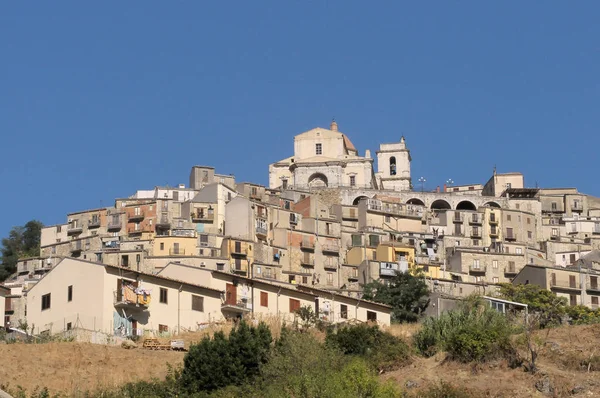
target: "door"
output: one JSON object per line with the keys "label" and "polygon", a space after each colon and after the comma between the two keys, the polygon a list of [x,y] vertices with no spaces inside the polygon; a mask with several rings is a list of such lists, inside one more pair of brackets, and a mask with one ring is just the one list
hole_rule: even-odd
{"label": "door", "polygon": [[235,243],[235,253],[241,253],[242,251],[241,246],[241,242],[237,241]]}
{"label": "door", "polygon": [[226,304],[231,305],[236,305],[237,301],[237,291],[236,287],[232,284],[226,284]]}
{"label": "door", "polygon": [[569,286],[572,288],[576,288],[576,277],[574,275],[570,275],[569,278]]}
{"label": "door", "polygon": [[596,277],[590,277],[590,284],[592,289],[597,290],[598,290],[598,278]]}

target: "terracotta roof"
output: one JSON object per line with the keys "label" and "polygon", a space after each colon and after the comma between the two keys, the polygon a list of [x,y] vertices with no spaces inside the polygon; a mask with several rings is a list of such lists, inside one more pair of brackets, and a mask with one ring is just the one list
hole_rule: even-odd
{"label": "terracotta roof", "polygon": [[344,140],[344,144],[347,150],[350,150],[357,151],[357,150],[353,144],[350,140],[346,135],[342,134]]}

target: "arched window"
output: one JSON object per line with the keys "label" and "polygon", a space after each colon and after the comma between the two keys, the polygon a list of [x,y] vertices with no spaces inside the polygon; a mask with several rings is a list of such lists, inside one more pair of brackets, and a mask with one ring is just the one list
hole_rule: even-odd
{"label": "arched window", "polygon": [[392,156],[389,161],[390,163],[390,175],[396,175],[396,158]]}

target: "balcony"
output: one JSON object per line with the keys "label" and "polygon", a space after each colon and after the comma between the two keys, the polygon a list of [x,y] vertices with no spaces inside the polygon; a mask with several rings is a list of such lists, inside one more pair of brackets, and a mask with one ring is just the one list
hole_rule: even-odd
{"label": "balcony", "polygon": [[82,231],[82,227],[80,226],[75,225],[73,226],[69,226],[67,230],[67,235],[73,235],[80,234]]}
{"label": "balcony", "polygon": [[403,217],[422,218],[423,214],[423,207],[416,205],[408,205],[392,203],[387,203],[372,199],[367,201],[367,209],[370,211],[381,213],[389,215],[393,215]]}
{"label": "balcony", "polygon": [[311,267],[311,268],[315,266],[315,262],[313,258],[303,258],[300,263],[301,263],[302,266],[307,267]]}
{"label": "balcony", "polygon": [[301,249],[303,250],[310,251],[314,251],[315,247],[315,243],[310,241],[302,241],[300,245]]}
{"label": "balcony", "polygon": [[113,291],[114,299],[114,306],[117,308],[125,308],[130,310],[135,309],[145,311],[147,311],[151,300],[151,294],[138,294],[132,289],[128,287],[123,287],[120,291],[118,290]]}
{"label": "balcony", "polygon": [[337,271],[336,270],[338,269],[338,264],[332,263],[325,263],[324,265],[324,269],[329,270]]}
{"label": "balcony", "polygon": [[506,234],[504,238],[507,241],[516,241],[516,239],[517,239],[515,235],[511,234]]}
{"label": "balcony", "polygon": [[246,301],[241,300],[235,301],[230,300],[226,300],[226,301],[222,303],[221,307],[223,311],[238,313],[246,313],[252,311],[252,304]]}
{"label": "balcony", "polygon": [[181,248],[172,248],[170,249],[169,250],[169,255],[172,256],[180,255],[185,255],[186,252],[185,249]]}
{"label": "balcony", "polygon": [[83,246],[81,241],[76,241],[78,242],[74,242],[71,244],[70,251],[72,253],[78,253],[82,251],[83,250]]}
{"label": "balcony", "polygon": [[112,218],[108,223],[107,227],[108,231],[117,231],[121,229],[122,228],[122,224],[120,218],[116,220],[112,220]]}
{"label": "balcony", "polygon": [[473,274],[485,274],[487,270],[487,266],[482,266],[470,265],[469,268],[469,272]]}
{"label": "balcony", "polygon": [[583,205],[577,202],[573,202],[571,205],[571,210],[577,212],[582,212],[583,210]]}
{"label": "balcony", "polygon": [[462,223],[463,221],[461,214],[457,213],[456,212],[452,218],[453,223]]}
{"label": "balcony", "polygon": [[268,236],[267,235],[267,229],[263,227],[256,227],[256,235]]}
{"label": "balcony", "polygon": [[131,227],[128,228],[128,235],[135,235],[145,233],[152,232],[150,226],[140,226],[139,228]]}
{"label": "balcony", "polygon": [[552,289],[575,290],[579,292],[580,288],[579,283],[575,282],[572,282],[551,280],[550,285]]}
{"label": "balcony", "polygon": [[101,221],[99,217],[98,218],[92,219],[88,221],[88,229],[90,229],[99,228],[101,225]]}
{"label": "balcony", "polygon": [[358,221],[358,210],[354,208],[342,208],[342,219],[347,220],[353,220]]}
{"label": "balcony", "polygon": [[490,217],[489,222],[490,225],[498,225],[498,220],[494,217]]}
{"label": "balcony", "polygon": [[478,231],[472,230],[471,231],[470,236],[473,238],[481,238],[482,236],[481,231],[477,230]]}
{"label": "balcony", "polygon": [[492,237],[498,237],[499,232],[498,231],[497,229],[491,229],[489,235]]}
{"label": "balcony", "polygon": [[145,217],[145,215],[143,211],[139,211],[137,212],[129,213],[128,216],[128,220],[131,221],[139,221],[144,219]]}
{"label": "balcony", "polygon": [[588,278],[587,281],[586,286],[586,290],[600,292],[600,286],[598,283],[598,279],[592,280],[594,279]]}
{"label": "balcony", "polygon": [[476,214],[474,214],[470,217],[469,222],[469,224],[474,225],[482,225],[483,221],[483,218]]}
{"label": "balcony", "polygon": [[168,218],[166,217],[161,217],[161,219],[156,222],[156,226],[157,228],[166,229],[170,229],[171,225],[171,224]]}
{"label": "balcony", "polygon": [[198,212],[194,213],[192,213],[192,222],[197,222],[212,221],[214,218],[214,213]]}
{"label": "balcony", "polygon": [[592,232],[592,233],[596,235],[600,234],[600,227],[594,227],[594,228]]}
{"label": "balcony", "polygon": [[231,253],[232,255],[241,256],[247,256],[248,252],[248,248],[244,245],[233,245],[233,248],[231,248]]}
{"label": "balcony", "polygon": [[509,266],[504,268],[504,274],[507,276],[515,276],[519,273],[518,272],[514,266]]}
{"label": "balcony", "polygon": [[340,249],[338,245],[337,244],[333,244],[329,243],[331,244],[324,244],[321,249],[322,253],[327,254],[339,255],[339,251]]}

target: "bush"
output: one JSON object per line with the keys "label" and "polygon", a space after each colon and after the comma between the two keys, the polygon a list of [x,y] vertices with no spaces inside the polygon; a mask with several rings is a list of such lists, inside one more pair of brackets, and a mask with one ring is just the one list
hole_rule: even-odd
{"label": "bush", "polygon": [[585,306],[581,305],[573,306],[566,307],[566,312],[570,319],[572,324],[577,325],[583,325],[596,324],[600,323],[600,310],[593,310]]}
{"label": "bush", "polygon": [[483,361],[504,357],[514,356],[515,351],[512,345],[511,336],[515,331],[511,324],[504,315],[496,311],[479,301],[465,303],[457,310],[444,313],[438,318],[430,318],[425,321],[421,330],[414,335],[414,343],[419,352],[425,356],[431,356],[442,350],[447,352],[450,359],[462,362]]}
{"label": "bush", "polygon": [[206,337],[198,344],[191,346],[184,359],[184,366],[180,379],[180,385],[186,392],[213,391],[231,385],[241,385],[259,374],[260,366],[266,362],[272,340],[271,333],[265,323],[260,323],[258,327],[252,327],[242,321],[236,328],[232,330],[228,338],[221,332],[214,333],[214,338]]}
{"label": "bush", "polygon": [[464,388],[456,387],[449,383],[441,381],[438,385],[432,386],[424,390],[419,391],[414,397],[423,398],[471,398],[474,396]]}
{"label": "bush", "polygon": [[336,331],[333,329],[328,330],[326,341],[327,345],[338,349],[343,353],[347,355],[354,355],[363,357],[379,371],[389,370],[399,366],[408,361],[409,357],[409,347],[403,340],[379,329],[379,327],[363,324],[354,326],[346,326],[342,327]]}
{"label": "bush", "polygon": [[309,334],[289,331],[284,329],[282,333],[282,338],[278,340],[267,364],[262,367],[262,384],[256,387],[255,393],[245,396],[276,397],[332,398],[343,397],[370,397],[375,398],[400,397],[399,393],[392,385],[381,383],[377,376],[366,362],[362,359],[357,357],[350,360],[336,348],[329,345],[323,345]]}

